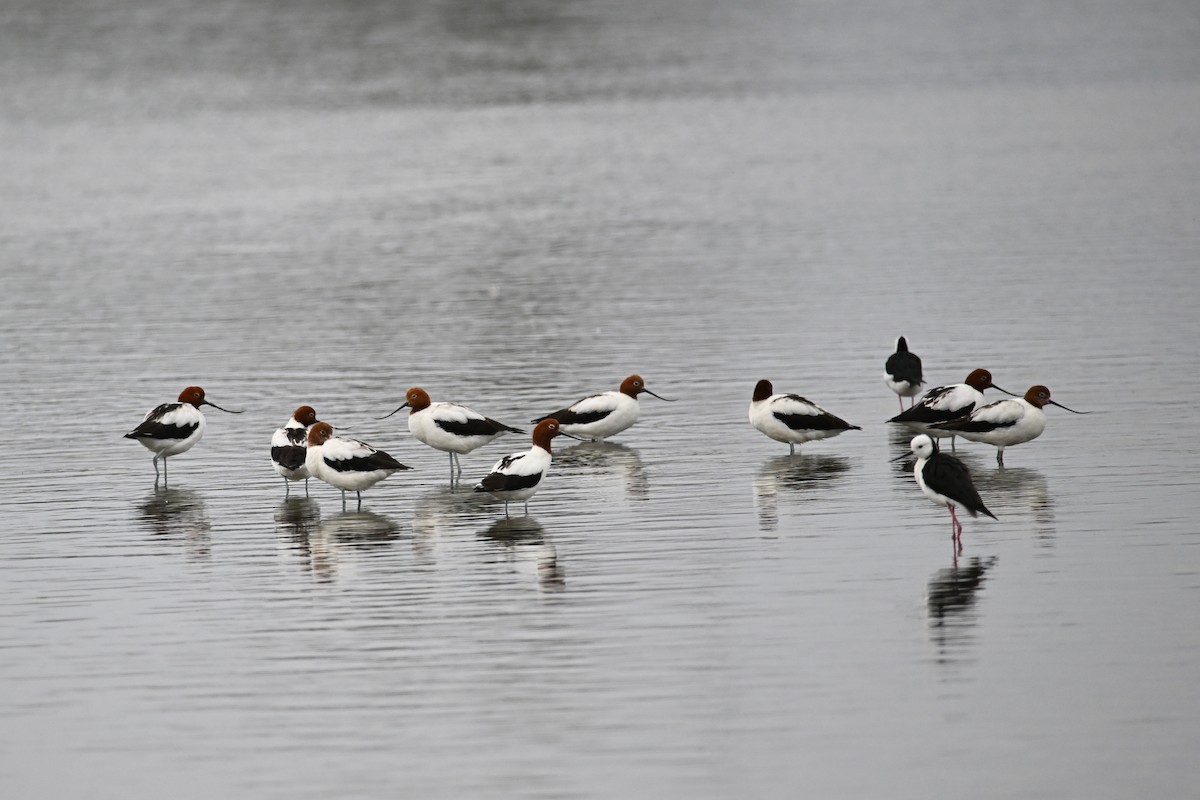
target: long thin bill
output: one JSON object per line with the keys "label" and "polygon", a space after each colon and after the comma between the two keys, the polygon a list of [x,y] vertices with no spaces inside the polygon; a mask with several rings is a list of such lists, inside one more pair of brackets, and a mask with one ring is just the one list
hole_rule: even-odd
{"label": "long thin bill", "polygon": [[210,401],[205,400],[202,404],[211,406],[226,413],[232,413],[237,414],[244,413],[244,410],[240,411],[236,411],[225,409],[215,404]]}
{"label": "long thin bill", "polygon": [[675,399],[669,399],[656,394],[647,388],[643,387],[642,391],[643,391],[661,400],[674,403]]}
{"label": "long thin bill", "polygon": [[406,401],[404,404],[403,404],[392,412],[382,417],[375,419],[380,420],[385,419],[393,415],[409,405]]}
{"label": "long thin bill", "polygon": [[1049,400],[1050,404],[1054,405],[1068,411],[1072,413],[1081,414],[1087,414],[1093,412],[1087,411],[1077,411],[1069,408],[1055,401]]}

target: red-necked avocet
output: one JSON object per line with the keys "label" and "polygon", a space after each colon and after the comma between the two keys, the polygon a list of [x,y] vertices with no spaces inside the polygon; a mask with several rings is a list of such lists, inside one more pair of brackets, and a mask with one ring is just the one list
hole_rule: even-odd
{"label": "red-necked avocet", "polygon": [[887,421],[903,424],[912,430],[936,438],[954,436],[955,432],[935,429],[931,426],[969,415],[974,410],[984,404],[983,390],[990,388],[1014,396],[994,384],[990,371],[981,368],[973,370],[967,377],[964,383],[936,387],[925,394],[923,398],[912,407]]}
{"label": "red-necked avocet", "polygon": [[1030,388],[1023,397],[997,401],[975,409],[969,416],[936,425],[934,429],[959,435],[970,441],[991,444],[997,448],[997,464],[1003,466],[1004,447],[1025,443],[1042,435],[1046,425],[1046,417],[1042,409],[1048,404],[1054,405],[1076,414],[1091,413],[1075,411],[1052,400],[1049,388],[1037,385]]}
{"label": "red-necked avocet", "polygon": [[310,474],[306,465],[307,437],[307,429],[317,422],[316,412],[311,406],[301,405],[284,426],[276,430],[271,439],[271,460],[276,471],[285,481],[285,497],[290,490],[290,482],[304,480],[306,497],[308,493],[308,481]]}
{"label": "red-necked avocet", "polygon": [[[986,507],[973,483],[970,473],[965,464],[953,455],[942,453],[933,439],[923,434],[913,438],[910,444],[911,452],[918,457],[914,469],[914,476],[923,493],[936,504],[948,507],[952,521],[952,539],[957,544],[956,552],[961,552],[961,541],[962,525],[956,514],[956,508],[966,510],[973,518],[982,513],[995,519],[995,515]],[[907,458],[908,453],[891,460],[896,461]]]}
{"label": "red-necked avocet", "polygon": [[197,443],[202,437],[206,423],[204,416],[198,408],[204,404],[229,413],[244,413],[225,409],[205,399],[205,392],[201,387],[193,386],[184,389],[180,394],[177,402],[161,404],[146,414],[142,422],[123,437],[137,440],[155,454],[152,461],[156,475],[155,486],[159,479],[158,460],[163,459],[162,479],[165,486],[167,481],[167,458],[184,453]]}
{"label": "red-necked avocet", "polygon": [[583,398],[570,406],[530,421],[537,423],[550,419],[556,419],[563,433],[575,438],[594,441],[603,440],[625,430],[634,424],[638,418],[640,409],[638,395],[643,392],[670,403],[674,401],[660,396],[645,387],[642,377],[635,374],[627,377],[621,382],[619,390],[600,393]]}
{"label": "red-necked avocet", "polygon": [[331,424],[324,422],[317,422],[309,428],[305,465],[311,475],[341,490],[344,510],[346,491],[355,491],[361,508],[361,492],[398,471],[412,469],[400,463],[388,454],[360,441],[335,437]]}
{"label": "red-necked avocet", "polygon": [[505,513],[508,517],[508,502],[513,501],[523,501],[525,505],[525,514],[528,515],[528,499],[538,491],[552,462],[551,439],[561,434],[573,438],[578,438],[564,432],[556,419],[541,419],[533,430],[531,450],[511,454],[499,460],[473,490],[477,492],[485,492],[505,503]]}
{"label": "red-necked avocet", "polygon": [[805,398],[795,394],[774,394],[771,381],[763,379],[756,384],[748,412],[749,422],[758,430],[773,440],[788,443],[790,456],[795,454],[795,445],[836,436],[848,430],[861,430],[859,426],[852,425],[823,409]]}
{"label": "red-necked avocet", "polygon": [[446,402],[433,403],[426,391],[418,387],[407,390],[405,403],[380,419],[386,419],[406,407],[410,408],[407,425],[414,438],[433,448],[448,453],[450,461],[451,487],[455,486],[462,471],[459,455],[468,453],[509,432],[523,434],[525,431],[499,422],[458,404]]}
{"label": "red-necked avocet", "polygon": [[915,403],[915,398],[920,392],[920,387],[924,384],[921,359],[915,354],[910,352],[905,337],[901,336],[897,339],[895,352],[886,359],[884,382],[898,397],[901,414],[904,410],[902,398],[906,397],[910,398],[910,409]]}

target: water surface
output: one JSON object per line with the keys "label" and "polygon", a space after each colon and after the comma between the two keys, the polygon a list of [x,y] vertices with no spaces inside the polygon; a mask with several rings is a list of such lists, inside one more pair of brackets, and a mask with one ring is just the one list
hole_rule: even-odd
{"label": "water surface", "polygon": [[[0,199],[1,403],[9,413],[0,578],[0,785],[8,796],[768,797],[773,796],[1180,797],[1195,785],[1200,567],[1194,403],[1200,161],[1200,13],[1188,2],[1058,4],[588,3],[143,3],[19,3],[0,10]],[[963,556],[953,556],[946,513],[923,499],[898,456],[909,436],[884,424],[897,402],[882,384],[882,362],[903,333],[937,385],[984,365],[1011,392],[1042,382],[1084,418],[1052,408],[1046,434],[1007,453],[1003,472],[986,445],[958,448],[998,520],[968,521]],[[673,405],[645,397],[639,424],[606,444],[559,444],[552,476],[523,519],[504,520],[501,505],[448,487],[446,458],[411,439],[400,416],[377,422],[412,384],[517,425],[637,372]],[[267,462],[270,435],[301,402],[416,468],[382,483],[345,511],[329,486],[285,491]],[[746,423],[750,391],[763,376],[863,427],[790,457]],[[120,435],[189,383],[241,416],[210,412],[204,441],[172,462],[170,488],[155,490],[147,451]],[[469,481],[526,441],[511,435],[463,459]]]}

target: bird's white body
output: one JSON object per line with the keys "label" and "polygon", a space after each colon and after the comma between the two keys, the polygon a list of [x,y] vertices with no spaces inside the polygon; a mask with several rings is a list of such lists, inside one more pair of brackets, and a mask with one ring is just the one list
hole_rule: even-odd
{"label": "bird's white body", "polygon": [[1043,385],[1035,385],[1028,390],[1023,397],[996,402],[977,409],[968,417],[944,423],[940,426],[950,433],[960,435],[971,441],[989,443],[997,448],[997,464],[1003,467],[1004,447],[1027,442],[1040,436],[1047,424],[1043,406],[1054,405],[1076,414],[1084,414],[1089,412],[1078,412],[1052,400],[1049,388]]}
{"label": "bird's white body", "polygon": [[373,456],[380,452],[366,443],[350,439],[331,437],[322,444],[308,446],[306,456],[306,468],[311,475],[343,491],[364,491],[399,470],[392,468],[379,468],[372,465]]}
{"label": "bird's white body", "polygon": [[560,422],[562,431],[580,438],[594,440],[602,440],[628,429],[637,421],[640,411],[639,400],[620,391],[607,391],[584,398],[569,406],[568,410],[581,417],[599,416],[595,421],[583,423],[570,423]]}
{"label": "bird's white body", "polygon": [[[277,473],[290,482],[308,479],[311,474],[307,466],[306,440],[308,427],[293,417],[282,427],[276,430],[271,439],[272,463]],[[298,467],[287,466],[298,462]]]}
{"label": "bird's white body", "polygon": [[513,488],[498,489],[488,488],[483,490],[495,498],[506,502],[515,501],[526,501],[537,492],[552,463],[552,454],[536,444],[527,451],[511,454],[499,460],[480,484],[482,488],[485,482],[498,480],[499,484]]}
{"label": "bird's white body", "polygon": [[188,403],[172,403],[160,405],[144,416],[143,424],[152,420],[163,429],[163,435],[139,436],[136,440],[159,457],[166,458],[181,454],[189,450],[202,438],[206,424],[205,416],[198,408]]}
{"label": "bird's white body", "polygon": [[884,372],[884,379],[885,385],[893,392],[901,397],[915,397],[920,393],[922,384],[901,380],[895,380],[891,374]]}
{"label": "bird's white body", "polygon": [[466,454],[492,441],[507,432],[503,429],[488,433],[478,433],[460,432],[473,428],[487,428],[488,418],[462,405],[446,402],[436,402],[421,410],[411,412],[408,417],[408,427],[411,434],[421,442],[439,451],[460,454]]}
{"label": "bird's white body", "polygon": [[833,437],[845,431],[859,428],[828,412],[797,394],[774,394],[772,381],[761,379],[756,383],[747,415],[752,426],[772,439],[789,444],[789,454],[794,456],[796,444]]}
{"label": "bird's white body", "polygon": [[146,414],[143,420],[131,431],[125,434],[124,438],[135,439],[155,454],[152,460],[156,475],[155,482],[157,487],[159,478],[158,462],[161,458],[163,462],[162,480],[167,483],[167,458],[189,451],[202,437],[206,424],[205,416],[198,410],[201,405],[208,405],[228,413],[243,413],[239,411],[231,411],[206,400],[204,390],[197,386],[189,386],[180,393],[177,402],[161,404]]}
{"label": "bird's white body", "polygon": [[[1046,425],[1046,416],[1043,410],[1033,405],[1022,397],[997,401],[978,408],[965,420],[960,423],[963,427],[951,432],[970,441],[991,444],[1001,450],[1005,447],[1024,443],[1035,439],[1044,432]],[[971,430],[977,426],[980,430]]]}
{"label": "bird's white body", "polygon": [[640,375],[635,374],[627,376],[621,383],[618,391],[603,392],[585,397],[570,406],[531,421],[538,423],[550,419],[556,420],[559,427],[558,432],[579,439],[598,441],[608,438],[629,428],[637,421],[640,410],[638,397],[643,392],[671,402],[648,389]]}

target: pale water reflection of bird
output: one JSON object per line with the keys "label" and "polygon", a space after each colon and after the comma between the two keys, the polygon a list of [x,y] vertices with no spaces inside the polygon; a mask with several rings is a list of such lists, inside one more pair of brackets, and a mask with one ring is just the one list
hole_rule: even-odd
{"label": "pale water reflection of bird", "polygon": [[456,492],[452,487],[440,487],[424,493],[415,499],[412,508],[412,528],[414,553],[430,564],[442,546],[453,546],[456,539],[452,534],[465,529],[473,529],[481,515],[491,516],[490,505],[492,501],[489,497],[480,494]]}
{"label": "pale water reflection of bird", "polygon": [[212,554],[210,538],[211,524],[203,497],[192,489],[156,487],[137,506],[140,519],[155,537],[182,540],[189,555],[193,557],[206,558]]}
{"label": "pale water reflection of bird", "polygon": [[292,552],[296,553],[311,567],[313,563],[313,555],[310,538],[320,523],[320,508],[317,500],[307,497],[287,497],[276,508],[274,514],[275,527],[281,546]]}
{"label": "pale water reflection of bird", "polygon": [[565,470],[587,471],[591,494],[603,494],[602,478],[606,476],[616,476],[622,479],[625,494],[631,499],[646,500],[649,496],[649,482],[639,451],[627,445],[609,441],[587,441],[562,450],[555,455],[556,462]]}
{"label": "pale water reflection of bird", "polygon": [[506,561],[517,573],[534,575],[540,590],[560,591],[565,587],[565,574],[559,561],[557,550],[547,535],[544,528],[535,518],[527,517],[498,519],[478,535],[481,539],[492,542],[501,547]]}
{"label": "pale water reflection of bird", "polygon": [[1053,500],[1046,477],[1038,470],[1026,467],[1008,467],[1004,469],[985,469],[974,472],[977,488],[989,497],[989,507],[1007,519],[1011,516],[1023,515],[1033,522],[1035,535],[1045,544],[1052,544],[1056,526]]}
{"label": "pale water reflection of bird", "polygon": [[825,489],[833,485],[849,471],[851,462],[847,457],[831,454],[815,454],[809,453],[796,457],[788,455],[779,455],[766,460],[754,474],[752,485],[755,503],[758,509],[760,528],[764,530],[775,530],[779,521],[779,506],[781,498],[796,501],[798,510],[803,507],[801,503],[815,497]]}

